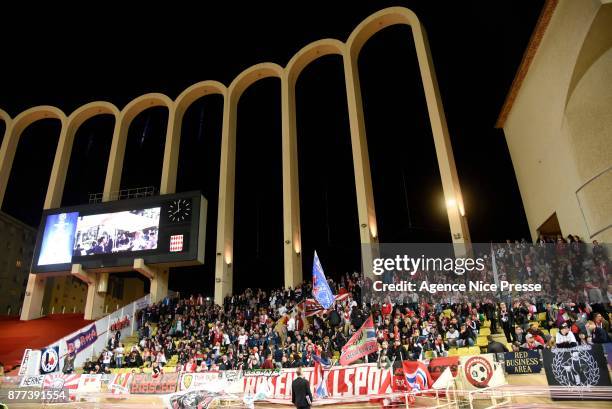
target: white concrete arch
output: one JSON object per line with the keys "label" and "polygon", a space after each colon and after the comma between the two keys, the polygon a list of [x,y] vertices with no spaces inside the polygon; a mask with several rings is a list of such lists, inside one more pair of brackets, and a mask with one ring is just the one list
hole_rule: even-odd
{"label": "white concrete arch", "polygon": [[5,136],[0,147],[0,206],[2,205],[4,196],[13,164],[14,158],[19,141],[24,130],[33,123],[45,119],[57,119],[61,121],[62,131],[66,126],[67,119],[64,113],[58,108],[51,106],[37,106],[22,112],[13,119],[6,122]]}
{"label": "white concrete arch", "polygon": [[1,109],[0,110],[0,120],[1,120],[6,123],[6,127],[8,127],[8,124],[11,120],[10,115],[5,111]]}
{"label": "white concrete arch", "polygon": [[132,121],[138,114],[149,108],[160,106],[164,106],[168,108],[168,117],[173,116],[174,108],[174,102],[166,95],[159,93],[149,93],[136,98],[126,105],[120,113],[116,121],[107,170],[103,195],[103,200],[107,201],[111,199],[111,193],[119,190],[125,152],[128,131]]}
{"label": "white concrete arch", "polygon": [[291,58],[286,67],[285,70],[288,79],[294,83],[299,77],[304,68],[317,59],[327,55],[338,55],[343,56],[346,48],[344,43],[335,39],[323,39],[311,43],[305,46],[300,50]]}
{"label": "white concrete arch", "polygon": [[412,30],[434,141],[441,178],[453,243],[461,246],[465,245],[469,251],[470,237],[465,213],[465,209],[446,121],[430,50],[425,31],[415,13],[405,7],[390,7],[373,14],[367,18],[354,29],[347,41],[345,60],[347,87],[347,95],[349,102],[349,116],[353,141],[357,195],[365,198],[358,201],[360,223],[369,225],[369,231],[362,230],[362,242],[369,235],[376,236],[376,222],[366,136],[358,71],[358,56],[365,42],[379,31],[392,25],[403,24],[410,26]]}
{"label": "white concrete arch", "polygon": [[274,63],[267,62],[257,64],[250,67],[241,72],[232,82],[228,88],[228,98],[237,104],[238,100],[246,89],[259,80],[272,77],[282,78],[284,70],[282,67]]}
{"label": "white concrete arch", "polygon": [[103,101],[96,101],[84,105],[78,108],[67,118],[66,125],[62,130],[55,156],[44,205],[45,209],[60,207],[68,168],[75,136],[81,125],[89,119],[96,116],[108,114],[113,116],[116,122],[120,112],[114,104]]}
{"label": "white concrete arch", "polygon": [[277,77],[283,81],[284,69],[275,63],[260,63],[246,69],[235,78],[229,86],[226,100],[224,104],[220,167],[218,215],[216,256],[215,261],[215,303],[222,303],[224,297],[231,294],[233,285],[233,270],[232,265],[233,253],[234,207],[235,185],[236,129],[238,102],[244,91],[255,82],[264,78]]}
{"label": "white concrete arch", "polygon": [[281,83],[282,103],[282,116],[283,192],[284,266],[285,287],[293,287],[302,282],[301,249],[301,234],[299,196],[299,183],[295,88],[299,76],[305,67],[317,59],[327,55],[338,55],[343,56],[345,51],[345,44],[335,39],[323,39],[309,44],[304,47],[293,56],[286,66],[283,79]]}
{"label": "white concrete arch", "polygon": [[188,108],[198,99],[205,96],[218,94],[223,96],[225,104],[227,89],[222,83],[215,81],[208,80],[194,84],[186,89],[178,96],[174,102],[174,109],[168,119],[168,124],[164,154],[160,192],[162,194],[169,194],[175,192],[176,186],[181,135],[183,117]]}

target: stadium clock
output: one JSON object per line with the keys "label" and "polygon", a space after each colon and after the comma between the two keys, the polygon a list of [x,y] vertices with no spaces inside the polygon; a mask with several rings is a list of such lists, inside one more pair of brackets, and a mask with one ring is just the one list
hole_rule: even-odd
{"label": "stadium clock", "polygon": [[168,212],[168,220],[172,222],[183,222],[188,220],[192,212],[191,204],[191,200],[187,199],[177,199],[170,202],[167,212]]}

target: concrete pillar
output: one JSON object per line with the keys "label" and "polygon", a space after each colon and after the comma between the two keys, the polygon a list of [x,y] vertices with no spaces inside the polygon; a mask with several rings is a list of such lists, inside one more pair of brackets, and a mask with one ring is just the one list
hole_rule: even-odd
{"label": "concrete pillar", "polygon": [[100,281],[100,274],[86,271],[81,264],[73,264],[71,270],[71,275],[78,278],[87,284],[87,292],[84,311],[84,320],[96,320],[100,318],[104,315],[104,311],[105,293],[99,291]]}
{"label": "concrete pillar", "polygon": [[123,123],[123,112],[117,119],[114,126],[113,138],[112,140],[103,192],[103,201],[110,201],[112,192],[118,191],[120,187],[121,176],[123,167],[123,161],[125,153],[129,123]]}
{"label": "concrete pillar", "polygon": [[357,62],[357,56],[351,56],[347,48],[343,56],[345,80],[350,128],[357,201],[360,238],[362,249],[362,270],[366,277],[373,277],[372,268],[372,260],[377,252],[378,234],[373,191],[365,127]]}
{"label": "concrete pillar", "polygon": [[107,293],[108,291],[108,287],[109,273],[100,273],[99,275],[97,291],[101,293]]}
{"label": "concrete pillar", "polygon": [[295,79],[289,78],[286,71],[281,78],[282,133],[282,158],[283,180],[283,217],[284,239],[284,288],[294,288],[302,282],[301,249],[299,194],[299,185],[296,120]]}
{"label": "concrete pillar", "polygon": [[151,298],[151,302],[156,303],[162,301],[168,294],[168,284],[169,272],[167,268],[158,270],[155,275],[151,280],[150,289]]}
{"label": "concrete pillar", "polygon": [[25,321],[41,317],[41,310],[45,289],[46,279],[43,274],[36,274],[30,273],[29,275],[20,319]]}
{"label": "concrete pillar", "polygon": [[233,290],[233,271],[231,266],[233,261],[233,237],[234,215],[235,171],[237,100],[230,91],[223,110],[222,139],[221,148],[219,194],[217,236],[217,249],[215,263],[215,276],[214,299],[215,303],[221,305],[225,296],[230,295]]}
{"label": "concrete pillar", "polygon": [[168,284],[169,272],[167,268],[152,266],[145,264],[144,259],[135,259],[133,266],[134,270],[139,272],[150,280],[150,288],[151,302],[154,303],[161,301],[168,295]]}
{"label": "concrete pillar", "polygon": [[[447,206],[447,211],[452,238],[455,248],[464,249],[468,254],[471,250],[471,242],[460,184],[442,102],[429,45],[425,31],[420,25],[414,24],[413,29],[415,45],[427,104],[439,169],[441,177],[444,195]],[[456,252],[456,256],[462,256],[461,251]]]}
{"label": "concrete pillar", "polygon": [[184,111],[176,106],[169,107],[168,121],[163,163],[162,168],[162,177],[160,187],[160,194],[171,194],[176,192],[176,186],[179,154],[180,150],[181,130]]}

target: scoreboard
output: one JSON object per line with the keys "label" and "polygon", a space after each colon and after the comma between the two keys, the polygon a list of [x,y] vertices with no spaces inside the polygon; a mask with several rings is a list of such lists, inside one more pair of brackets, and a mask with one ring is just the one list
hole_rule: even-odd
{"label": "scoreboard", "polygon": [[80,264],[86,269],[97,269],[118,270],[132,268],[134,259],[141,258],[148,264],[163,264],[171,266],[203,264],[207,207],[207,200],[198,191],[148,197],[45,210],[43,214],[30,270],[34,273],[70,272],[72,264]]}

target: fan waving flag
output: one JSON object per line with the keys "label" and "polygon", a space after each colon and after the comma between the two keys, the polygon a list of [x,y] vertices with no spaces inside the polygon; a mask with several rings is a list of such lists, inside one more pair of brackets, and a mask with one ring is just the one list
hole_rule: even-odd
{"label": "fan waving flag", "polygon": [[323,270],[316,251],[315,251],[313,263],[313,287],[312,292],[314,297],[318,302],[324,309],[329,309],[333,305],[334,301],[334,296],[325,277]]}
{"label": "fan waving flag", "polygon": [[354,333],[347,343],[342,349],[342,354],[340,358],[340,365],[347,365],[364,356],[368,355],[377,351],[377,345],[376,334],[372,317],[371,315],[358,331]]}
{"label": "fan waving flag", "polygon": [[[314,367],[314,371],[313,382],[315,386],[315,396],[318,398],[325,398],[329,397],[329,392],[327,386],[327,379],[329,374],[329,370],[325,370],[325,366],[319,361],[315,361]],[[327,368],[331,368],[331,364],[330,366]]]}
{"label": "fan waving flag", "polygon": [[402,363],[404,375],[405,375],[407,383],[410,386],[411,390],[421,391],[429,389],[432,387],[433,381],[427,367],[423,362],[417,361],[403,361]]}

